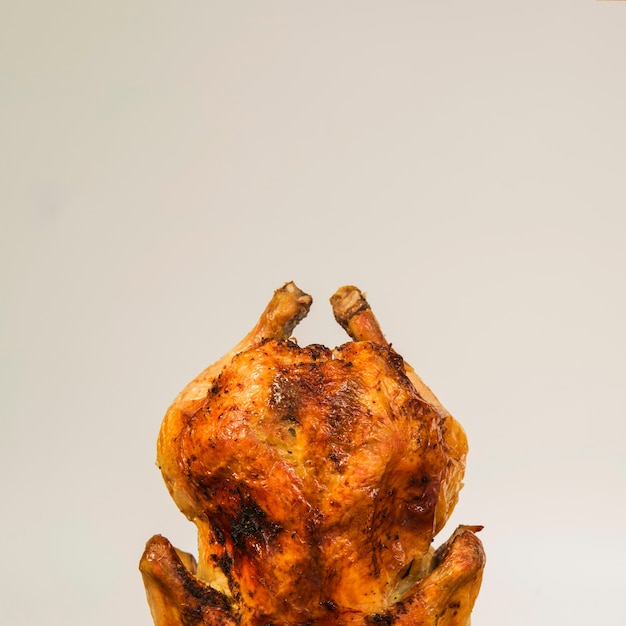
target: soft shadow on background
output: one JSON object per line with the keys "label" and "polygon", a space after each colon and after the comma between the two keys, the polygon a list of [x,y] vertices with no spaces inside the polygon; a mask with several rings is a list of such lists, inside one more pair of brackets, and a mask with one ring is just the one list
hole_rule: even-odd
{"label": "soft shadow on background", "polygon": [[253,324],[275,288],[290,279],[313,295],[314,308],[295,333],[300,343],[339,344],[346,339],[333,320],[327,299],[340,284],[353,283],[364,289],[389,339],[465,426],[471,445],[465,489],[443,539],[457,523],[481,524],[489,563],[472,622],[477,626],[618,623],[626,618],[623,602],[626,508],[625,402],[626,136],[626,5],[619,2],[248,2],[24,2],[2,9],[0,23],[0,190],[2,409],[0,417],[0,462],[4,499],[0,525],[0,621],[5,624],[151,625],[137,564],[147,538],[162,532],[183,549],[195,551],[195,528],[176,510],[154,465],[156,433],[168,404],[187,381],[236,343]]}

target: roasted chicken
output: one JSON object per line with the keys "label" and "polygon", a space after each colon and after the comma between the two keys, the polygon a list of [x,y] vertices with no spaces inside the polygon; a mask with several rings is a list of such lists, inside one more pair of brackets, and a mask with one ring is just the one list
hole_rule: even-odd
{"label": "roasted chicken", "polygon": [[148,541],[140,565],[155,626],[362,624],[444,626],[466,626],[481,583],[485,557],[476,526],[461,526],[441,548],[432,549],[433,538],[442,529],[456,504],[463,476],[468,445],[464,431],[419,377],[388,343],[362,293],[355,287],[341,287],[331,299],[334,316],[353,340],[332,350],[320,345],[298,346],[290,334],[309,309],[312,299],[290,282],[276,292],[255,327],[234,349],[199,375],[179,394],[166,414],[158,437],[157,461],[173,500],[198,529],[198,559],[176,549],[159,534]]}

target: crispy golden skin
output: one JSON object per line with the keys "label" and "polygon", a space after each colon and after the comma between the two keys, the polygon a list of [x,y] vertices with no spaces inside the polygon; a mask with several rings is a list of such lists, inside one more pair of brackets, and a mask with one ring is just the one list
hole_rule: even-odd
{"label": "crispy golden skin", "polygon": [[140,565],[156,626],[184,626],[218,624],[264,625],[382,623],[449,626],[466,624],[479,589],[485,558],[475,527],[462,527],[435,553],[430,544],[453,510],[461,487],[467,449],[466,434],[416,374],[388,344],[362,293],[354,287],[341,287],[331,300],[335,317],[354,340],[332,350],[318,344],[301,348],[289,337],[296,323],[307,314],[312,298],[290,283],[277,291],[254,329],[229,353],[191,382],[172,404],[163,421],[157,445],[158,462],[168,488],[179,508],[198,527],[198,564],[159,535],[149,540]]}

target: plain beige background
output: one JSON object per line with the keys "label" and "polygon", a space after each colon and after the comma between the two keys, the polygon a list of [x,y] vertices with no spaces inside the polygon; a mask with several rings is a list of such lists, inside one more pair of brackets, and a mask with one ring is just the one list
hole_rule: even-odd
{"label": "plain beige background", "polygon": [[328,298],[340,284],[353,283],[364,289],[388,337],[466,427],[471,447],[464,492],[442,541],[457,523],[482,524],[489,564],[472,622],[477,626],[625,623],[626,431],[626,295],[626,3],[593,1],[459,2],[284,1],[176,2],[27,0],[0,8],[0,200],[2,401],[0,451],[3,503],[0,518],[0,623],[13,626],[74,624],[148,626],[151,622],[137,565],[144,543],[153,533],[163,533],[182,549],[195,550],[195,529],[175,510],[154,463],[156,433],[169,402],[190,378],[237,342],[254,322],[275,288],[292,279],[315,297],[314,308],[295,333],[300,343],[340,344],[345,338],[332,319]]}

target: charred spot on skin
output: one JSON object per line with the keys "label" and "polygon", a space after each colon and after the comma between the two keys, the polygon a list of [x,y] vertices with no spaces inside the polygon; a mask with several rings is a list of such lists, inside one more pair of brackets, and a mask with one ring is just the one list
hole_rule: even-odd
{"label": "charred spot on skin", "polygon": [[327,359],[331,358],[332,352],[325,346],[321,344],[310,344],[305,350],[312,360],[316,361],[323,357]]}
{"label": "charred spot on skin", "polygon": [[402,356],[401,356],[392,349],[390,343],[389,352],[389,361],[391,364],[399,373],[404,374],[405,370],[404,360]]}
{"label": "charred spot on skin", "polygon": [[228,553],[224,553],[218,560],[218,566],[227,577],[229,578],[233,562],[232,557]]}
{"label": "charred spot on skin", "polygon": [[381,547],[380,541],[372,551],[371,576],[376,579],[380,578],[381,572],[381,566],[379,558],[379,554]]}
{"label": "charred spot on skin", "polygon": [[337,606],[333,601],[329,600],[323,600],[318,604],[324,608],[330,611],[335,611],[337,608]]}
{"label": "charred spot on skin", "polygon": [[245,550],[246,542],[250,540],[263,544],[275,538],[277,534],[283,530],[281,525],[269,519],[265,511],[249,496],[242,498],[241,507],[237,514],[232,518],[230,534],[232,538],[234,546],[241,550]]}
{"label": "charred spot on skin", "polygon": [[393,622],[393,618],[388,613],[382,614],[377,613],[366,616],[365,621],[369,624],[373,624],[377,626],[390,626]]}
{"label": "charred spot on skin", "polygon": [[225,537],[223,533],[220,528],[216,526],[216,527],[213,528],[213,532],[215,536],[216,541],[221,545],[225,545]]}
{"label": "charred spot on skin", "polygon": [[194,613],[200,612],[202,614],[203,607],[207,606],[217,608],[226,611],[230,611],[230,603],[225,595],[210,587],[201,583],[191,575],[179,559],[176,567],[178,579],[182,581],[185,594],[188,598],[193,599],[193,602],[188,602],[185,608]]}

